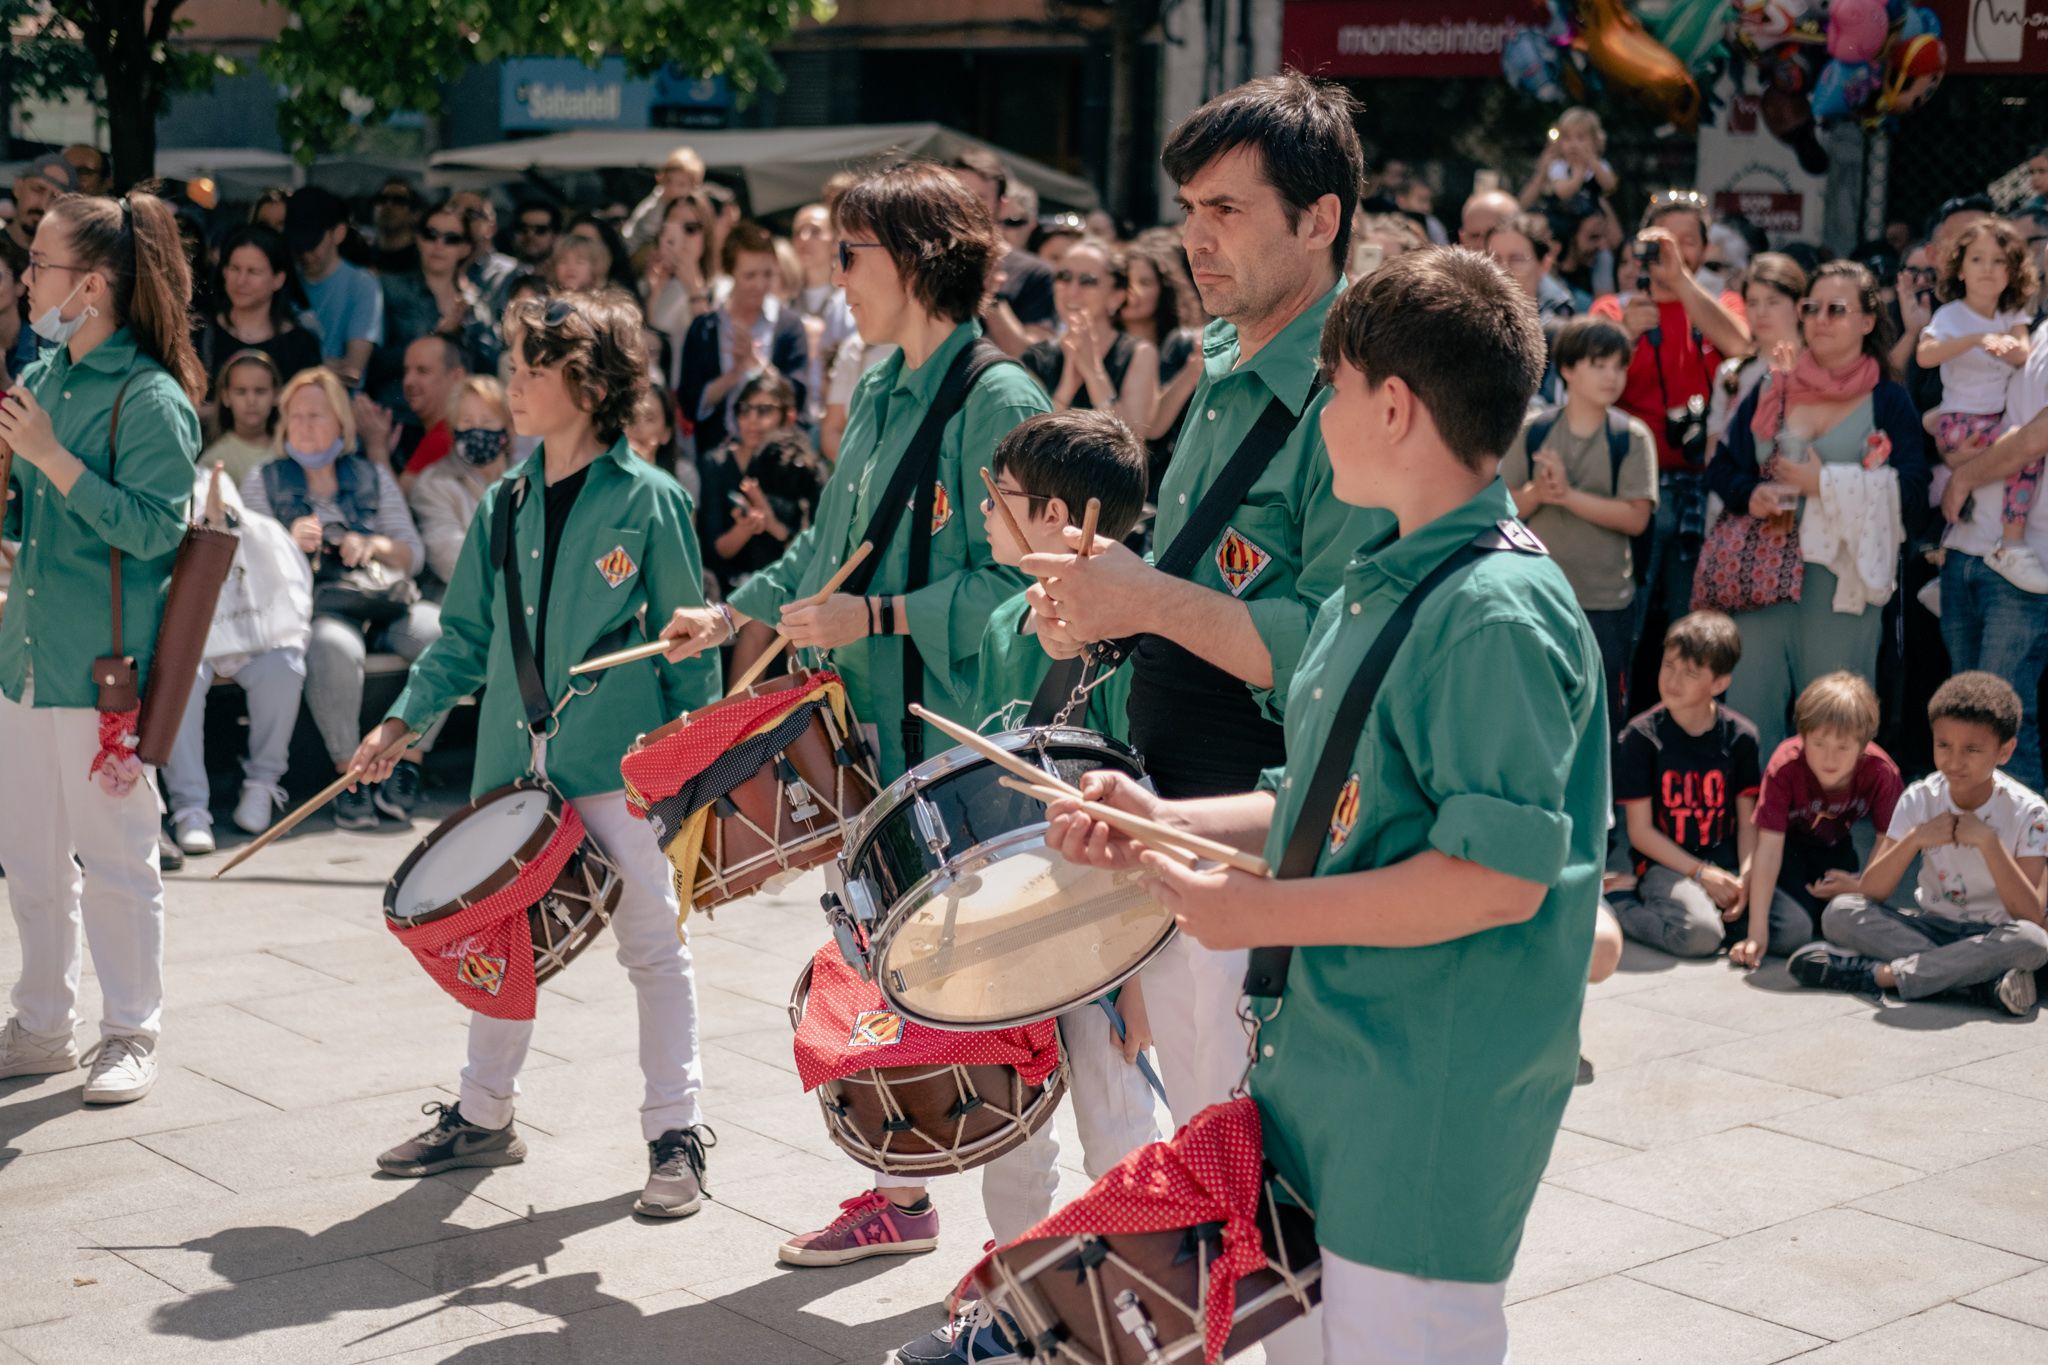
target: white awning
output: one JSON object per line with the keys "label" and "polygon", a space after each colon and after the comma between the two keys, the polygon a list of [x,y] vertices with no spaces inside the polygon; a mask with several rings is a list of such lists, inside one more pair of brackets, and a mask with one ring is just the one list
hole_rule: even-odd
{"label": "white awning", "polygon": [[1044,200],[1085,211],[1099,204],[1095,189],[1088,182],[935,123],[896,124],[748,130],[585,130],[448,150],[433,154],[430,164],[436,172],[497,171],[508,177],[529,171],[562,172],[628,168],[656,170],[675,147],[693,147],[711,170],[743,176],[752,212],[762,216],[814,201],[823,182],[833,173],[898,154],[945,160],[968,148],[984,148],[1001,157],[1013,178],[1032,185]]}

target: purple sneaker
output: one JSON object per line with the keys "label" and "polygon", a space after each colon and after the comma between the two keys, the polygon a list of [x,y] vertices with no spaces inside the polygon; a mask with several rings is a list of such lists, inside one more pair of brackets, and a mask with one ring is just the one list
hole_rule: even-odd
{"label": "purple sneaker", "polygon": [[780,1262],[798,1266],[836,1266],[878,1255],[904,1255],[931,1251],[937,1246],[938,1220],[936,1208],[929,1205],[920,1213],[905,1212],[876,1190],[870,1190],[841,1204],[842,1212],[827,1228],[794,1237],[777,1249]]}

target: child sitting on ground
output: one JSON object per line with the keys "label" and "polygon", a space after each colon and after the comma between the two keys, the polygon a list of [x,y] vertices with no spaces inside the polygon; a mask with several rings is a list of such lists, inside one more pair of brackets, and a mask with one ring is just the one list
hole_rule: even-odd
{"label": "child sitting on ground", "polygon": [[1817,679],[1800,694],[1793,711],[1797,734],[1780,745],[1766,768],[1756,812],[1757,844],[1750,875],[1748,904],[1753,907],[1775,897],[1767,945],[1752,915],[1748,933],[1729,950],[1733,964],[1756,968],[1766,952],[1783,955],[1817,938],[1826,899],[1812,889],[1827,871],[1856,871],[1857,858],[1850,832],[1859,820],[1869,820],[1880,835],[1889,828],[1904,783],[1895,762],[1872,741],[1880,723],[1879,704],[1872,686],[1860,676],[1843,670]]}
{"label": "child sitting on ground", "polygon": [[1733,620],[1722,612],[1702,611],[1685,616],[1668,627],[1658,681],[1661,703],[1633,719],[1618,736],[1613,761],[1613,794],[1625,812],[1629,840],[1637,856],[1638,885],[1634,897],[1617,893],[1609,901],[1625,935],[1679,957],[1712,957],[1724,944],[1724,923],[1741,919],[1746,903],[1746,880],[1756,838],[1753,816],[1760,779],[1759,742],[1755,725],[1720,702],[1741,654],[1741,637]]}
{"label": "child sitting on ground", "polygon": [[[2048,928],[2044,928],[2044,895],[2048,895],[2048,803],[1999,769],[2014,752],[2022,701],[2010,684],[1990,673],[1974,671],[1956,674],[1938,689],[1928,705],[1937,771],[1909,786],[1898,800],[1888,829],[1860,878],[1839,870],[1825,875],[1815,889],[1831,897],[1821,922],[1826,939],[1796,951],[1787,966],[1801,985],[1870,994],[1892,989],[1904,1001],[1955,993],[2022,1016],[2038,998],[2034,972],[2048,962]],[[1885,904],[1917,854],[1921,864],[1913,909]]]}

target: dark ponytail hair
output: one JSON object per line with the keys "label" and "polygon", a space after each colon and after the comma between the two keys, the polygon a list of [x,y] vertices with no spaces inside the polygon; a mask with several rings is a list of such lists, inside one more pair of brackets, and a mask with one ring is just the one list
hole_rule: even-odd
{"label": "dark ponytail hair", "polygon": [[174,212],[166,202],[152,193],[133,189],[122,199],[74,194],[61,195],[48,211],[68,229],[80,267],[103,272],[111,280],[115,320],[131,331],[140,350],[168,370],[195,404],[203,399],[208,381],[191,339],[188,304],[192,294],[192,276]]}

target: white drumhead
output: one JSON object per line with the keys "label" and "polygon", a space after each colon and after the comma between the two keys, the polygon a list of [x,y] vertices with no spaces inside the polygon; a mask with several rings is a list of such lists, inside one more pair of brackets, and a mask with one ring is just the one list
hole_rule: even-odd
{"label": "white drumhead", "polygon": [[397,888],[391,913],[405,920],[449,905],[504,867],[538,830],[549,812],[549,798],[544,791],[533,789],[508,792],[474,810],[424,848]]}
{"label": "white drumhead", "polygon": [[1025,847],[995,851],[993,859],[943,883],[934,896],[889,926],[878,980],[889,999],[911,1016],[949,1025],[996,1026],[1050,1016],[1094,997],[1129,974],[1162,942],[1173,920],[1150,896],[1136,871],[1112,871],[1072,864],[1031,837]]}

